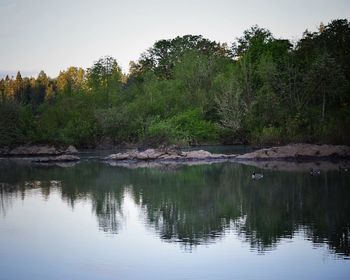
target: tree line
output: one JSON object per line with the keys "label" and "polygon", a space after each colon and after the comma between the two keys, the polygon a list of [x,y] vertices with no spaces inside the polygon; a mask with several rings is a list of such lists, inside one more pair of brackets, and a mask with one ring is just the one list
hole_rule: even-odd
{"label": "tree line", "polygon": [[37,143],[72,144],[82,147],[93,146],[103,143],[114,144],[131,143],[149,145],[169,144],[234,143],[277,144],[292,142],[331,143],[350,143],[350,134],[347,130],[350,126],[350,23],[345,18],[322,24],[316,32],[305,31],[301,39],[293,44],[290,40],[275,38],[269,30],[254,25],[231,45],[209,40],[201,36],[189,35],[158,41],[135,62],[131,62],[128,75],[123,74],[116,60],[111,57],[102,57],[89,68],[70,67],[55,78],[50,78],[42,70],[37,77],[22,77],[19,71],[16,77],[7,77],[0,80],[0,146]]}

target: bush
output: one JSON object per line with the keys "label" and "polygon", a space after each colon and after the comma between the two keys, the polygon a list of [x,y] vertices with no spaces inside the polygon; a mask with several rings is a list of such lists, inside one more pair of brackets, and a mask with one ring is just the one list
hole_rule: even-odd
{"label": "bush", "polygon": [[219,129],[212,123],[203,119],[201,112],[197,109],[193,109],[179,114],[165,120],[162,120],[158,117],[154,118],[147,127],[144,136],[142,140],[149,144],[195,144],[217,140],[219,133]]}
{"label": "bush", "polygon": [[183,144],[188,143],[187,135],[178,129],[168,120],[160,120],[158,117],[152,120],[150,124],[146,129],[143,139],[147,144],[155,145],[164,144]]}
{"label": "bush", "polygon": [[214,141],[218,138],[219,130],[214,124],[209,121],[203,119],[203,116],[199,109],[194,109],[192,110],[186,111],[171,118],[170,121],[177,130],[181,131],[181,134],[186,135],[190,144],[203,142],[207,142]]}

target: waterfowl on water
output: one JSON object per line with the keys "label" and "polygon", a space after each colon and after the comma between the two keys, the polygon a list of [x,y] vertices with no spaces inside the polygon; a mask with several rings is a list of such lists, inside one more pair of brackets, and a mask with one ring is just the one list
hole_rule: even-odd
{"label": "waterfowl on water", "polygon": [[348,168],[339,166],[339,171],[342,172],[348,172]]}
{"label": "waterfowl on water", "polygon": [[313,170],[311,167],[310,171],[310,175],[312,176],[316,176],[320,175],[320,170]]}
{"label": "waterfowl on water", "polygon": [[255,180],[262,179],[264,175],[262,174],[257,173],[253,172],[252,175],[252,179]]}

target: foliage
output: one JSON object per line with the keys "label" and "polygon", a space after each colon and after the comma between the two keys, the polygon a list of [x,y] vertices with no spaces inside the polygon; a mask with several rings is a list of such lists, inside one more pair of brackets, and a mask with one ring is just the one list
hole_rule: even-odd
{"label": "foliage", "polygon": [[129,74],[124,76],[115,58],[103,56],[88,69],[72,67],[60,72],[57,78],[51,79],[42,70],[37,77],[24,77],[18,72],[16,77],[6,77],[0,80],[0,146],[28,143],[41,143],[74,144],[78,146],[93,146],[107,139],[115,144],[134,143],[157,145],[163,143],[192,144],[225,142],[230,143],[242,142],[264,144],[277,144],[285,142],[350,143],[350,135],[347,131],[350,124],[350,22],[340,19],[321,26],[317,32],[305,32],[300,40],[293,47],[289,40],[275,38],[269,30],[255,26],[245,31],[231,47],[196,35],[187,35],[166,40],[159,40],[135,62],[131,62]]}
{"label": "foliage", "polygon": [[10,145],[22,142],[24,140],[21,128],[22,127],[20,115],[20,108],[16,103],[12,102],[7,102],[0,105],[0,145]]}
{"label": "foliage", "polygon": [[186,111],[171,118],[170,122],[179,130],[183,133],[182,134],[187,136],[187,140],[192,144],[196,144],[202,142],[208,142],[216,140],[218,135],[218,130],[216,126],[211,122],[204,119],[202,114],[198,108],[193,110]]}
{"label": "foliage", "polygon": [[80,96],[75,97],[59,99],[54,106],[45,104],[40,108],[40,118],[38,122],[38,135],[36,141],[40,142],[44,142],[70,144],[74,144],[80,146],[85,146],[94,143],[98,134],[98,129],[91,105],[85,100],[81,100]]}
{"label": "foliage", "polygon": [[158,118],[154,118],[149,125],[146,130],[143,140],[146,143],[151,145],[164,144],[168,144],[181,143],[182,140],[185,143],[187,135],[182,133],[182,131],[176,127],[168,120],[161,120]]}
{"label": "foliage", "polygon": [[230,55],[230,54],[226,47],[217,42],[208,40],[200,35],[184,35],[186,36],[165,40],[160,40],[155,43],[152,48],[143,53],[138,63],[138,66],[134,65],[134,68],[138,68],[142,71],[147,70],[153,71],[157,76],[168,79],[172,78],[174,66],[180,61],[183,54],[188,51],[197,51],[202,54],[210,56],[224,57]]}
{"label": "foliage", "polygon": [[152,120],[148,127],[147,127],[144,140],[148,143],[155,144],[159,143],[166,144],[175,144],[173,143],[190,144],[205,143],[217,140],[218,130],[214,124],[209,121],[204,120],[200,111],[195,109],[196,110],[190,110],[174,116],[172,118],[165,120],[161,120],[159,116]]}

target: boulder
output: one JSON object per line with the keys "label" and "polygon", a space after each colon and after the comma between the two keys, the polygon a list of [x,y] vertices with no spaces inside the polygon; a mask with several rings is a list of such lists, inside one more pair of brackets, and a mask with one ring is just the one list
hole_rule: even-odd
{"label": "boulder", "polygon": [[53,155],[57,155],[61,153],[61,152],[57,150],[54,146],[47,146],[49,145],[42,146],[35,145],[31,146],[19,146],[13,149],[9,152],[9,155],[14,156],[31,156]]}
{"label": "boulder", "polygon": [[159,160],[170,161],[178,160],[180,159],[184,159],[186,157],[186,153],[182,153],[184,154],[164,154],[159,157]]}
{"label": "boulder", "polygon": [[106,157],[105,160],[126,160],[130,159],[130,154],[128,153],[119,153],[115,154],[112,154]]}
{"label": "boulder", "polygon": [[139,152],[134,154],[134,158],[140,160],[154,160],[158,158],[164,154],[166,154],[165,153],[159,150],[152,149],[148,149],[142,152]]}
{"label": "boulder", "polygon": [[105,158],[107,160],[116,160],[114,161],[124,160],[150,161],[158,160],[159,161],[169,161],[188,160],[186,161],[195,160],[202,160],[221,159],[232,158],[236,156],[233,155],[212,154],[209,152],[203,150],[184,152],[178,149],[167,149],[161,148],[163,149],[148,149],[142,152],[134,151],[130,152],[113,154]]}
{"label": "boulder", "polygon": [[213,156],[210,152],[202,150],[197,150],[195,151],[190,151],[185,153],[187,159],[200,159],[211,158]]}
{"label": "boulder", "polygon": [[47,145],[23,145],[12,149],[6,148],[4,148],[0,150],[0,154],[5,155],[3,156],[21,157],[42,156],[46,156],[67,155],[76,154],[79,152],[78,151],[75,147],[71,145],[66,148],[57,148],[53,146]]}
{"label": "boulder", "polygon": [[38,159],[33,159],[32,162],[41,163],[47,163],[64,162],[75,162],[80,160],[80,158],[78,156],[74,155],[61,155],[57,156],[47,157],[36,158]]}
{"label": "boulder", "polygon": [[337,145],[324,145],[302,144],[293,144],[289,145],[262,149],[249,153],[243,155],[237,156],[237,159],[250,160],[260,160],[283,159],[288,159],[319,158],[333,157],[340,158],[350,157],[350,147]]}
{"label": "boulder", "polygon": [[70,144],[66,150],[65,149],[65,154],[78,154],[78,150],[76,149],[77,148],[71,145]]}

